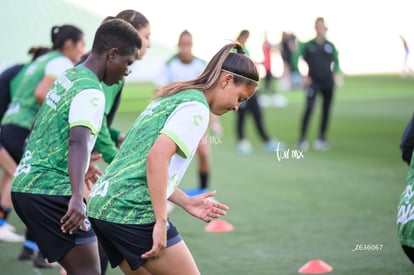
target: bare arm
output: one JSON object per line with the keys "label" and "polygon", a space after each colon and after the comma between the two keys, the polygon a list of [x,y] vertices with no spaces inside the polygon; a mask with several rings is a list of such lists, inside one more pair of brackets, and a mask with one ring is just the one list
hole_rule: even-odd
{"label": "bare arm", "polygon": [[166,197],[168,177],[168,171],[170,158],[173,156],[177,149],[176,145],[170,138],[165,135],[161,134],[155,142],[147,156],[147,182],[155,217],[155,223],[153,233],[153,246],[151,250],[146,252],[141,256],[144,258],[158,257],[166,247],[167,213]]}
{"label": "bare arm", "polygon": [[210,199],[216,194],[216,191],[213,191],[190,197],[182,191],[177,188],[169,198],[169,200],[182,208],[187,212],[193,216],[202,220],[205,222],[209,222],[217,218],[222,215],[226,215],[226,211],[230,208],[228,206],[215,201]]}
{"label": "bare arm", "polygon": [[50,88],[56,79],[56,78],[49,76],[44,76],[44,77],[41,81],[36,88],[35,92],[35,96],[38,104],[41,106]]}
{"label": "bare arm", "polygon": [[68,154],[68,165],[72,194],[66,214],[61,219],[63,233],[69,232],[71,234],[82,225],[86,216],[86,210],[83,205],[84,189],[84,184],[85,169],[88,165],[88,140],[91,133],[89,128],[78,126],[71,128],[70,132]]}

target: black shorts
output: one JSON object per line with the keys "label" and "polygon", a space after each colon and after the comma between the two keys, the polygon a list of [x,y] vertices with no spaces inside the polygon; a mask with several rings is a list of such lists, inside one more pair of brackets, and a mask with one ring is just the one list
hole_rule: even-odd
{"label": "black shorts", "polygon": [[[97,236],[100,243],[104,249],[113,268],[117,266],[125,259],[128,263],[132,271],[135,270],[142,266],[147,261],[140,257],[144,253],[151,250],[153,242],[152,237],[154,223],[142,225],[128,224],[120,224],[107,222],[93,218],[89,218],[92,226]],[[168,220],[167,241],[167,247],[173,246],[182,240],[182,239],[175,226]]]}
{"label": "black shorts", "polygon": [[[64,216],[67,211],[70,196],[58,196],[24,193],[16,192],[12,192],[12,200],[15,211],[26,226],[32,232],[34,240],[37,244],[44,257],[50,262],[58,261],[66,255],[73,247],[77,245],[92,243],[98,241],[90,225],[87,231],[80,229],[71,234],[62,232],[60,219]],[[85,223],[90,224],[86,218]]]}
{"label": "black shorts", "polygon": [[26,145],[26,141],[30,133],[30,130],[13,124],[1,125],[2,130],[1,131],[0,142],[9,153],[12,157],[16,163],[19,163],[23,155],[25,146]]}

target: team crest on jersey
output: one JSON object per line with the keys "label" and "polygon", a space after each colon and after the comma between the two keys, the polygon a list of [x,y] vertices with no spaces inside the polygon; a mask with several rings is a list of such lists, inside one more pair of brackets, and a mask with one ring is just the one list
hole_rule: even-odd
{"label": "team crest on jersey", "polygon": [[325,44],[324,47],[325,52],[330,54],[333,53],[333,49],[332,45],[328,44]]}
{"label": "team crest on jersey", "polygon": [[193,116],[194,121],[194,125],[197,126],[199,126],[201,121],[203,120],[203,116],[198,114]]}

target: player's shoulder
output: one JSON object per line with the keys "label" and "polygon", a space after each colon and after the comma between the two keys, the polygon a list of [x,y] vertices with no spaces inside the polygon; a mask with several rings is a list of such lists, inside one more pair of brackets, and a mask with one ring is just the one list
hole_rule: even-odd
{"label": "player's shoulder", "polygon": [[197,56],[194,56],[193,59],[194,61],[199,63],[206,64],[206,61],[203,59]]}
{"label": "player's shoulder", "polygon": [[59,78],[63,78],[65,82],[66,81],[69,81],[73,83],[73,85],[78,86],[85,86],[102,90],[103,88],[99,79],[96,74],[87,68],[81,65],[80,65],[67,69]]}
{"label": "player's shoulder", "polygon": [[196,102],[201,103],[205,105],[208,105],[204,94],[202,91],[194,89],[187,89],[175,94],[176,98],[182,103],[187,102]]}
{"label": "player's shoulder", "polygon": [[174,61],[178,60],[178,54],[179,53],[175,54],[169,58],[167,60],[165,63],[166,66],[170,66]]}
{"label": "player's shoulder", "polygon": [[335,48],[335,44],[330,40],[327,39],[325,43],[330,45],[334,48]]}

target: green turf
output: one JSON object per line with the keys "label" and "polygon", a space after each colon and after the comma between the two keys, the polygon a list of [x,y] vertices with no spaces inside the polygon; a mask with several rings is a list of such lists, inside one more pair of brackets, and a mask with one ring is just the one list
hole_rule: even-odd
{"label": "green turf", "polygon": [[[414,274],[413,266],[403,253],[398,241],[396,231],[396,208],[399,196],[405,186],[405,179],[408,167],[401,159],[399,145],[402,132],[413,112],[414,92],[414,79],[401,79],[397,76],[354,76],[344,78],[344,85],[336,91],[329,136],[333,148],[326,152],[306,151],[300,159],[291,158],[278,161],[277,154],[264,152],[250,117],[247,122],[247,135],[254,145],[254,154],[244,157],[237,155],[234,128],[235,114],[229,114],[220,118],[224,128],[224,135],[219,143],[211,145],[212,157],[211,188],[218,191],[217,199],[231,207],[225,219],[236,228],[231,233],[206,233],[202,222],[177,209],[172,212],[171,218],[184,238],[198,263],[201,273],[214,275],[241,274],[297,274],[300,267],[311,259],[321,259],[333,267],[331,274]],[[287,143],[291,154],[298,136],[299,122],[303,106],[303,91],[282,92],[290,100],[287,108],[264,108],[265,123],[271,135]],[[153,88],[152,84],[139,85],[127,84],[120,110],[114,122],[120,129],[126,130],[151,96]],[[57,270],[33,270],[30,263],[20,263],[15,259],[21,245],[0,243],[0,274],[58,274]],[[196,158],[180,185],[184,188],[196,187]],[[319,121],[320,102],[318,102],[311,121],[310,142],[315,136]],[[375,251],[352,251],[357,244],[381,245],[383,249]],[[11,219],[21,233],[23,228],[14,213]],[[119,269],[109,270],[107,274],[120,274]]]}

